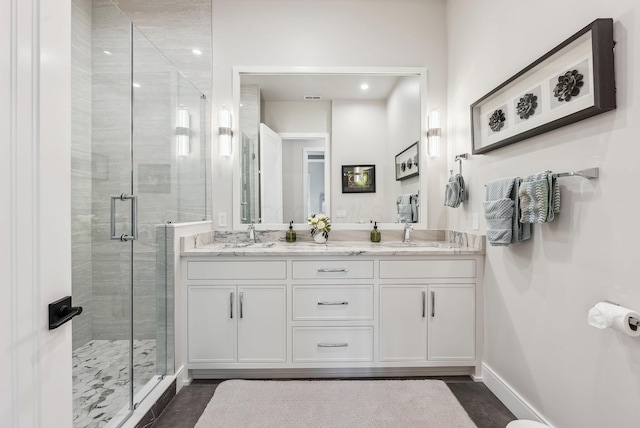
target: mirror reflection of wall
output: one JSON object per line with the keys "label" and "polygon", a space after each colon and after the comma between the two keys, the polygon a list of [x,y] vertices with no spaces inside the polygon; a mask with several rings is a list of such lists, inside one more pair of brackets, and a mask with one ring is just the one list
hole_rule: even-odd
{"label": "mirror reflection of wall", "polygon": [[[240,73],[241,102],[240,109],[240,130],[243,136],[242,170],[241,223],[260,220],[264,223],[304,223],[309,214],[324,212],[336,223],[367,223],[371,220],[387,223],[399,222],[397,200],[404,194],[420,194],[420,176],[398,181],[395,176],[395,155],[422,138],[421,103],[421,74],[402,75],[376,74],[276,74]],[[272,204],[274,198],[259,197],[265,190],[264,178],[271,175],[274,161],[264,162],[260,165],[251,164],[254,158],[248,151],[260,153],[263,143],[254,131],[262,123],[282,137],[282,207]],[[344,194],[341,187],[341,165],[364,165],[376,165],[376,193]],[[252,177],[259,170],[258,184]],[[360,88],[364,81],[369,85],[367,89]],[[320,135],[326,138],[314,138]]]}

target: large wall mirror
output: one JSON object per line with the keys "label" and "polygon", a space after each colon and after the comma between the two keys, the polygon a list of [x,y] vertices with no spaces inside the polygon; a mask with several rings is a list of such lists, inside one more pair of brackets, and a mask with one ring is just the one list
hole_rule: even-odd
{"label": "large wall mirror", "polygon": [[[372,220],[382,223],[426,223],[426,215],[420,207],[421,187],[425,187],[424,155],[421,151],[426,133],[426,71],[420,68],[368,69],[333,69],[236,67],[234,71],[234,140],[238,162],[234,179],[234,226],[240,229],[250,223],[278,226],[290,223],[305,223],[308,215],[321,212],[330,216],[333,224],[367,224]],[[400,159],[402,153],[411,158]]]}

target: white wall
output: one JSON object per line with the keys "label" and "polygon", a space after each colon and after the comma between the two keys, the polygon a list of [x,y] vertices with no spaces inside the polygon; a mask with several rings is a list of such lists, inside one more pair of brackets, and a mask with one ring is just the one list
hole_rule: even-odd
{"label": "white wall", "polygon": [[[215,113],[221,104],[232,105],[232,66],[318,66],[341,67],[425,67],[428,71],[429,105],[443,108],[446,97],[446,59],[445,0],[397,0],[393,1],[335,0],[319,2],[312,0],[213,0],[213,94],[214,130],[217,126]],[[232,188],[231,183],[235,159],[220,159],[214,156],[213,179],[214,220],[220,211],[232,212]],[[429,227],[436,228],[445,226],[444,211],[441,203],[435,204],[429,220]],[[213,148],[216,154],[218,144],[215,140]]]}
{"label": "white wall", "polygon": [[[466,181],[470,187],[470,201],[462,208],[449,211],[449,228],[470,230],[472,213],[481,213],[485,182],[504,176],[525,175],[547,169],[560,172],[600,166],[601,179],[589,181],[579,178],[561,178],[562,211],[552,223],[534,226],[532,240],[517,246],[487,248],[485,290],[485,363],[555,427],[570,428],[631,427],[640,424],[640,341],[610,330],[601,331],[586,325],[587,310],[597,301],[608,299],[636,309],[640,308],[640,287],[634,267],[639,263],[636,243],[640,234],[637,224],[638,200],[635,190],[640,152],[640,85],[632,80],[640,66],[640,4],[635,0],[599,2],[541,0],[536,2],[449,0],[447,6],[449,61],[448,103],[449,159],[456,153],[471,151],[469,105],[596,18],[613,17],[616,49],[617,110],[603,114],[471,159],[464,163]],[[481,232],[485,232],[485,222],[481,214]]]}
{"label": "white wall", "polygon": [[[379,147],[385,147],[387,134],[386,111],[386,103],[382,101],[337,101],[333,101],[332,120],[331,166],[331,209],[334,222],[367,223],[371,220],[382,221],[386,206],[392,202],[390,196],[384,192],[384,183],[389,180],[395,180],[386,151],[381,151]],[[342,193],[342,165],[375,165],[376,193]],[[338,218],[336,214],[337,210],[343,210],[347,213],[345,218]]]}

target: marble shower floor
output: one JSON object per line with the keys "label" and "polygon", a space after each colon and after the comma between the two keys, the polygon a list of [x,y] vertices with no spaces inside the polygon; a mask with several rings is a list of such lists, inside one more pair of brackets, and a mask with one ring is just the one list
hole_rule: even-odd
{"label": "marble shower floor", "polygon": [[[90,428],[105,427],[112,418],[124,407],[129,405],[129,340],[93,340],[73,351],[73,401],[74,407],[73,424],[74,428]],[[140,390],[156,373],[156,340],[134,340],[134,392]]]}

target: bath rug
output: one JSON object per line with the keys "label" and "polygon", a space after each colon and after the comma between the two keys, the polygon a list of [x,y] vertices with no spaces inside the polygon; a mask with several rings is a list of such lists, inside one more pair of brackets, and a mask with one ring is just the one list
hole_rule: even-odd
{"label": "bath rug", "polygon": [[437,380],[370,380],[310,381],[259,381],[231,380],[220,383],[195,428],[218,428],[271,427],[275,428],[302,427],[344,428],[367,427],[475,428],[476,426],[444,382]]}

